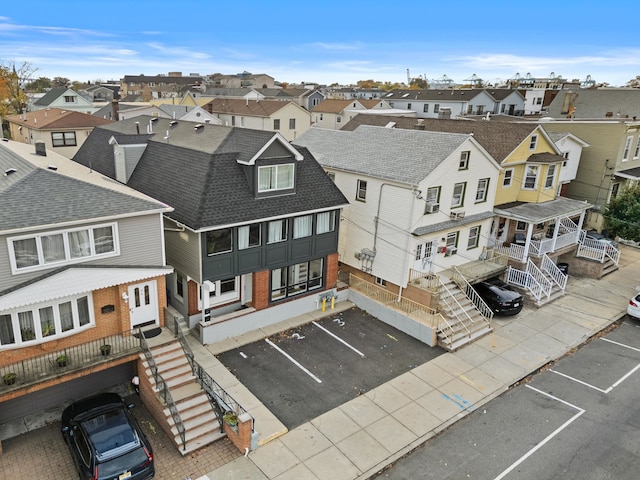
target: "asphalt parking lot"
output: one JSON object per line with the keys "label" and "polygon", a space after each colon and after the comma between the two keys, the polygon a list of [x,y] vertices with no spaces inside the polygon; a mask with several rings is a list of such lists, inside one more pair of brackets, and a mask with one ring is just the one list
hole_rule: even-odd
{"label": "asphalt parking lot", "polygon": [[390,326],[356,307],[345,311],[242,347],[219,354],[217,358],[290,430],[444,353],[440,347],[430,347]]}
{"label": "asphalt parking lot", "polygon": [[420,478],[441,480],[467,478],[490,480],[568,479],[573,480],[636,480],[640,461],[640,409],[637,405],[637,393],[640,388],[640,322],[627,318],[618,327],[590,341],[474,412],[375,477],[380,479],[397,480]]}

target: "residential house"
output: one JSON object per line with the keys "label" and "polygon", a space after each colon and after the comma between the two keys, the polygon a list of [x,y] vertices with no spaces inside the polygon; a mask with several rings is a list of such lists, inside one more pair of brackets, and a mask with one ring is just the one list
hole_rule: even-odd
{"label": "residential house", "polygon": [[549,105],[545,117],[557,119],[568,118],[585,120],[589,119],[632,120],[640,119],[640,90],[632,88],[608,88],[604,89],[578,89],[562,91],[557,94]]}
{"label": "residential house", "polygon": [[[139,340],[133,335],[139,326],[163,327],[166,302],[165,276],[173,270],[166,265],[162,227],[163,217],[171,208],[52,151],[45,151],[46,155],[33,154],[33,146],[4,139],[0,144],[0,201],[3,213],[0,218],[0,375],[16,373],[15,384],[0,386],[0,423],[5,423],[90,394],[99,389],[129,382],[136,371],[140,353]],[[109,345],[108,353],[101,345]]]}
{"label": "residential house", "polygon": [[[522,91],[516,89],[498,88],[487,88],[486,92],[490,94],[495,100],[495,105],[491,113],[516,116],[523,115],[525,108],[525,97]],[[467,113],[474,113],[474,105],[469,105]]]}
{"label": "residential house", "polygon": [[559,173],[557,194],[561,196],[567,196],[568,188],[571,182],[576,179],[578,170],[584,149],[590,146],[589,144],[578,137],[568,132],[547,132],[565,160],[563,162]]}
{"label": "residential house", "polygon": [[62,87],[60,88],[53,88],[42,96],[38,98],[29,105],[29,111],[48,109],[52,108],[56,108],[88,114],[94,113],[99,107],[96,106],[77,92],[69,88]]}
{"label": "residential house", "polygon": [[204,78],[198,74],[191,74],[183,77],[182,72],[170,72],[166,75],[160,75],[151,76],[142,74],[138,75],[125,75],[120,81],[120,92],[121,98],[128,100],[129,97],[135,97],[147,101],[154,99],[180,97],[188,90],[194,88],[204,88]]}
{"label": "residential house", "polygon": [[115,100],[119,100],[119,94],[120,84],[98,84],[96,85],[91,85],[83,91],[88,95],[92,102],[105,102],[109,103]]}
{"label": "residential house", "polygon": [[[561,176],[562,165],[568,160],[564,155],[569,146],[558,147],[544,128],[533,122],[506,122],[459,120],[416,119],[358,116],[344,126],[345,130],[354,130],[363,125],[385,125],[391,128],[417,129],[431,131],[470,134],[501,166],[495,197],[496,220],[487,232],[487,246],[509,256],[513,275],[521,275],[521,279],[537,277],[535,282],[510,279],[519,286],[535,285],[538,290],[532,292],[537,303],[548,301],[563,293],[566,286],[566,276],[559,275],[557,263],[571,263],[572,269],[597,277],[616,268],[620,252],[600,249],[585,238],[583,228],[590,203],[557,196],[560,178],[569,179]],[[582,143],[574,141],[571,148],[582,149]],[[543,273],[535,270],[544,262]],[[588,264],[597,259],[597,266]],[[537,283],[544,283],[539,289]]]}
{"label": "residential house", "polygon": [[410,116],[416,116],[413,112],[407,110],[393,109],[389,103],[384,100],[364,100],[360,99],[352,100],[344,100],[328,98],[316,105],[311,111],[313,123],[317,127],[333,129],[339,129],[350,120],[360,113],[380,114]]}
{"label": "residential house", "polygon": [[[352,131],[341,131],[312,127],[293,144],[307,147],[352,204],[344,213],[340,241],[341,270],[356,277],[350,284],[366,281],[372,286],[365,290],[378,292],[373,297],[380,298],[387,293],[397,305],[410,302],[402,309],[409,318],[414,311],[434,312],[432,291],[414,290],[414,283],[429,282],[441,275],[449,279],[455,276],[456,267],[485,258],[489,232],[494,218],[493,205],[500,166],[471,135],[388,128],[362,125]],[[447,326],[462,324],[458,331],[474,332],[467,337],[464,333],[461,342],[491,330],[485,317],[478,321],[458,313],[466,309],[451,309],[459,287],[443,286],[438,302],[447,297],[450,305],[439,304],[438,310],[450,312],[455,317],[432,325],[448,349],[458,349],[457,336],[447,333]],[[421,321],[406,329],[415,336],[426,322]],[[432,339],[426,334],[425,342],[432,345]]]}
{"label": "residential house", "polygon": [[72,158],[94,128],[112,121],[84,113],[56,108],[48,108],[22,114],[10,115],[6,117],[9,127],[11,138],[17,141],[32,145],[41,145],[41,149],[52,150],[68,158]]}
{"label": "residential house", "polygon": [[241,73],[228,75],[229,74],[219,74],[219,73],[207,76],[207,84],[214,87],[233,88],[245,88],[249,87],[256,88],[275,88],[275,83],[274,78],[266,74],[255,74],[245,71]]}
{"label": "residential house", "polygon": [[166,261],[176,269],[167,286],[170,304],[184,317],[204,344],[246,332],[318,308],[320,298],[334,298],[338,269],[338,238],[342,208],[349,204],[306,149],[292,146],[279,132],[203,124],[147,117],[152,129],[149,133],[140,132],[135,119],[128,119],[96,129],[73,160],[171,205],[176,209],[165,216]]}
{"label": "residential house", "polygon": [[286,94],[287,94],[298,104],[307,110],[310,111],[317,105],[323,101],[326,97],[324,93],[319,89],[299,88],[286,88],[281,90]]}
{"label": "residential house", "polygon": [[377,87],[368,88],[352,87],[331,87],[327,89],[327,98],[344,100],[363,99],[376,99],[383,98],[388,91]]}
{"label": "residential house", "polygon": [[308,129],[310,125],[310,112],[291,101],[285,102],[274,100],[245,100],[222,98],[215,98],[202,107],[215,116],[228,126],[278,132],[288,141],[292,141]]}
{"label": "residential house", "polygon": [[588,202],[593,205],[588,220],[588,227],[600,230],[604,227],[603,211],[610,199],[620,191],[636,183],[640,178],[640,120],[624,119],[560,119],[552,120],[545,118],[541,123],[546,131],[557,133],[569,132],[588,143],[589,147],[582,154],[575,181],[566,186],[566,196]]}

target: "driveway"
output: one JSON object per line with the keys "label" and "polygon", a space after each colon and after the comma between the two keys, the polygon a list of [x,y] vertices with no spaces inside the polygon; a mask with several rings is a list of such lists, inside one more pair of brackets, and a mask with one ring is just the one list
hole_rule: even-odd
{"label": "driveway", "polygon": [[340,313],[217,355],[218,359],[290,430],[444,353],[444,349],[429,346],[378,320],[364,311],[354,307]]}

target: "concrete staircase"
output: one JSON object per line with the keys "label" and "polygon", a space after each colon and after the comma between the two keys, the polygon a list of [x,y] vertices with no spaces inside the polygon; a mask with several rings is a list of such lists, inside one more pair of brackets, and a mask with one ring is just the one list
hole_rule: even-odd
{"label": "concrete staircase", "polygon": [[601,278],[606,275],[615,271],[619,268],[618,266],[611,258],[607,258],[604,263],[601,276],[599,277]]}
{"label": "concrete staircase", "polygon": [[[168,407],[163,409],[164,416],[173,436],[173,440],[181,454],[186,455],[227,435],[222,430],[217,416],[212,407],[206,394],[201,388],[192,372],[189,362],[178,340],[149,348],[151,352],[159,373],[164,380],[171,394],[185,429],[186,448],[184,448],[172,415]],[[148,363],[143,357],[144,372],[153,388],[157,391],[154,377]]]}
{"label": "concrete staircase", "polygon": [[458,286],[455,282],[444,278],[439,290],[438,310],[446,320],[438,330],[437,335],[439,345],[449,351],[454,351],[493,331],[490,322],[484,317],[471,300]]}

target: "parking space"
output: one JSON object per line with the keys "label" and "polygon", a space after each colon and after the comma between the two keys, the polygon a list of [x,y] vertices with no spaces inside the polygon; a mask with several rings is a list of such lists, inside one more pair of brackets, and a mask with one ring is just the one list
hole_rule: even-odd
{"label": "parking space", "polygon": [[380,321],[358,308],[353,308],[336,315],[330,316],[251,344],[218,355],[218,359],[290,430],[444,353],[443,349],[430,347],[419,341]]}
{"label": "parking space", "polygon": [[[0,457],[0,478],[13,479],[78,478],[69,450],[60,433],[60,421],[56,420],[43,427],[30,431],[19,436],[3,441],[3,453]],[[229,440],[225,438],[183,457],[136,395],[126,396],[127,402],[137,404],[132,412],[150,441],[154,450],[156,469],[156,479],[184,479],[189,477],[195,479],[243,455]]]}

